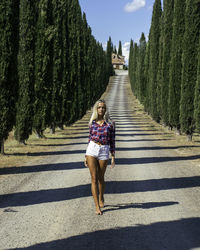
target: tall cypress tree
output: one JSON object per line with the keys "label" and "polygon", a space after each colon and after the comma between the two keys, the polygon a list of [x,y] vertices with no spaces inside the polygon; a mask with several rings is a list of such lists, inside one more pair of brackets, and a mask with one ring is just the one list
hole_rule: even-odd
{"label": "tall cypress tree", "polygon": [[186,0],[185,23],[185,31],[183,41],[183,55],[182,60],[183,64],[182,71],[181,96],[180,105],[180,116],[181,130],[187,134],[190,141],[194,130],[194,92],[197,76],[197,63],[198,65],[197,56],[197,51],[199,40],[200,23],[199,6],[199,0]]}
{"label": "tall cypress tree", "polygon": [[172,39],[171,58],[171,62],[169,74],[169,124],[173,127],[177,128],[178,131],[180,128],[180,122],[179,118],[180,114],[180,106],[181,84],[182,61],[181,59],[182,57],[183,37],[183,36],[185,28],[185,16],[182,14],[185,13],[185,0],[175,0],[174,3],[174,7],[173,28]]}
{"label": "tall cypress tree", "polygon": [[16,121],[16,125],[15,136],[18,141],[24,143],[29,137],[32,132],[33,114],[34,90],[35,74],[35,39],[36,31],[37,9],[37,3],[34,1],[20,0],[20,16],[19,39],[19,51],[18,60],[19,82],[19,96],[17,106]]}
{"label": "tall cypress tree", "polygon": [[163,12],[160,18],[160,31],[159,48],[159,55],[158,64],[157,81],[157,90],[156,88],[157,97],[156,101],[157,107],[157,111],[160,117],[162,116],[162,106],[161,89],[163,88],[161,88],[163,80],[163,49],[164,31],[164,15]]}
{"label": "tall cypress tree", "polygon": [[55,31],[53,41],[53,77],[52,94],[52,98],[51,119],[51,126],[52,132],[54,132],[56,127],[63,125],[61,124],[62,104],[62,91],[63,69],[63,32],[62,26],[63,18],[63,6],[61,1],[54,0],[52,1],[53,9],[53,13],[54,29]]}
{"label": "tall cypress tree", "polygon": [[107,47],[106,51],[107,59],[107,76],[110,77],[108,76],[113,75],[114,69],[113,71],[112,60],[112,56],[113,46],[112,41],[110,36],[109,39],[107,42]]}
{"label": "tall cypress tree", "polygon": [[117,51],[116,46],[114,46],[113,53],[117,54]]}
{"label": "tall cypress tree", "polygon": [[157,121],[161,120],[160,119],[158,112],[157,101],[157,79],[158,67],[159,55],[159,51],[160,29],[160,18],[162,14],[161,4],[161,0],[155,0],[152,17],[150,32],[149,37],[149,74],[150,94],[151,103],[150,108],[150,112],[153,118]]}
{"label": "tall cypress tree", "polygon": [[200,37],[199,39],[198,56],[198,64],[197,75],[197,79],[195,88],[195,92],[194,107],[195,108],[194,111],[194,116],[196,128],[197,131],[200,132]]}
{"label": "tall cypress tree", "polygon": [[2,0],[0,3],[0,61],[0,122],[0,153],[4,154],[4,140],[6,140],[10,131],[11,131],[15,122],[15,106],[17,95],[18,82],[17,65],[18,41],[18,35],[19,27],[18,29],[19,21],[19,1],[7,0]]}
{"label": "tall cypress tree", "polygon": [[61,89],[62,89],[61,93],[62,93],[61,113],[61,127],[65,124],[67,125],[69,120],[69,116],[70,112],[69,113],[70,107],[70,103],[71,105],[70,99],[70,95],[69,91],[70,81],[69,77],[70,73],[70,69],[69,52],[69,36],[68,17],[68,1],[62,0],[63,6],[63,10],[62,27],[63,51],[62,55],[63,59],[63,72],[62,85]]}
{"label": "tall cypress tree", "polygon": [[132,86],[133,86],[132,88],[136,97],[138,97],[138,83],[137,72],[138,56],[138,47],[137,43],[134,43],[133,49],[133,53],[132,68]]}
{"label": "tall cypress tree", "polygon": [[118,55],[122,56],[122,46],[121,41],[119,41],[118,54]]}
{"label": "tall cypress tree", "polygon": [[139,43],[138,64],[137,71],[138,77],[137,75],[138,81],[138,94],[140,102],[144,104],[145,94],[145,90],[146,86],[145,83],[144,66],[145,54],[146,46],[146,42],[144,33],[142,33],[141,36]]}
{"label": "tall cypress tree", "polygon": [[34,112],[33,127],[39,137],[41,137],[45,128],[50,125],[51,100],[52,82],[52,64],[53,52],[52,41],[54,34],[53,35],[52,16],[52,8],[50,0],[41,0],[38,7],[39,9],[37,24],[36,48],[35,53],[35,74],[34,97]]}
{"label": "tall cypress tree", "polygon": [[132,38],[130,42],[129,57],[129,64],[128,62],[129,66],[128,72],[131,86],[133,92],[133,84],[132,86],[133,78],[132,76],[134,75],[132,75],[133,69],[133,41]]}
{"label": "tall cypress tree", "polygon": [[77,111],[78,95],[78,88],[79,82],[78,84],[79,75],[78,77],[79,71],[77,73],[78,67],[78,48],[80,39],[77,35],[77,5],[77,1],[68,0],[68,18],[69,38],[69,53],[70,69],[70,73],[69,77],[70,81],[70,86],[69,86],[71,97],[71,104],[69,118],[69,123],[70,123],[74,122],[77,118],[77,114],[78,110]]}
{"label": "tall cypress tree", "polygon": [[77,22],[76,27],[77,47],[77,63],[78,67],[77,69],[77,73],[78,93],[78,97],[76,105],[77,111],[77,119],[79,119],[84,115],[85,111],[85,107],[84,103],[85,99],[85,89],[84,84],[85,86],[84,79],[84,52],[83,48],[84,44],[83,42],[84,38],[83,31],[82,33],[83,23],[81,9],[79,4],[77,0],[76,17]]}
{"label": "tall cypress tree", "polygon": [[162,64],[162,68],[163,74],[162,72],[161,92],[161,98],[162,118],[163,122],[167,125],[169,124],[168,119],[169,121],[168,102],[169,82],[169,76],[170,56],[171,47],[172,33],[172,24],[173,16],[174,0],[164,0],[163,23],[164,21],[163,30],[163,53]]}
{"label": "tall cypress tree", "polygon": [[145,52],[144,67],[145,84],[143,85],[145,86],[144,89],[144,99],[145,97],[144,103],[144,107],[145,111],[150,112],[150,96],[149,92],[150,94],[149,78],[149,43],[147,43]]}

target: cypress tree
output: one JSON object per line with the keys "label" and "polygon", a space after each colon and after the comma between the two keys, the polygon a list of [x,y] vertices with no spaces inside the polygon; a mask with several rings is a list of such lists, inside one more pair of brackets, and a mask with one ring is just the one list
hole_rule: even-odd
{"label": "cypress tree", "polygon": [[182,71],[181,96],[180,105],[180,115],[181,131],[187,134],[189,140],[191,140],[194,129],[194,92],[197,76],[197,50],[199,41],[200,21],[199,8],[200,8],[199,4],[199,0],[186,0],[185,23],[185,31],[183,41],[183,55],[182,60],[183,64]]}
{"label": "cypress tree", "polygon": [[132,38],[130,42],[129,57],[129,64],[128,62],[129,66],[128,72],[131,86],[133,92],[133,84],[132,86],[133,80],[133,76],[132,78],[133,74],[132,76],[133,68],[133,41]]}
{"label": "cypress tree", "polygon": [[54,133],[57,126],[62,127],[62,118],[61,120],[62,114],[62,92],[63,70],[63,66],[64,68],[63,61],[63,31],[62,27],[63,17],[63,5],[61,1],[54,0],[52,1],[53,11],[53,17],[54,27],[55,33],[54,31],[53,46],[53,75],[52,94],[52,98],[51,119],[51,127],[52,131],[50,132]]}
{"label": "cypress tree", "polygon": [[37,9],[37,5],[35,1],[20,0],[20,8],[19,45],[18,65],[19,79],[19,95],[17,104],[16,121],[16,125],[15,136],[18,141],[25,144],[25,140],[27,140],[32,132],[33,114],[34,91],[35,73],[35,39],[36,31]]}
{"label": "cypress tree", "polygon": [[53,51],[52,42],[53,37],[52,14],[52,8],[50,0],[41,0],[39,3],[39,11],[37,23],[36,49],[35,54],[35,77],[34,94],[35,92],[34,101],[34,112],[33,127],[39,137],[42,137],[44,129],[48,126],[50,126],[51,99],[52,81],[52,56],[53,58],[52,49]]}
{"label": "cypress tree", "polygon": [[91,28],[88,26],[85,14],[83,16],[83,21],[85,29],[83,30],[85,30],[84,34],[85,34],[84,44],[85,56],[85,72],[86,90],[86,96],[87,108],[89,108],[91,107],[93,103],[92,96],[93,75],[92,71],[92,67],[94,66],[92,63],[93,58],[92,55],[92,48],[91,43],[92,37],[91,32]]}
{"label": "cypress tree", "polygon": [[182,62],[181,57],[182,59],[183,36],[185,28],[185,21],[183,13],[185,13],[185,0],[175,0],[174,3],[174,9],[173,28],[172,39],[171,58],[171,62],[169,74],[169,124],[173,127],[177,128],[177,130],[180,130],[180,122],[179,118],[180,114],[180,105],[181,83]]}
{"label": "cypress tree", "polygon": [[145,76],[144,82],[145,80],[144,85],[144,106],[145,112],[146,110],[149,114],[150,110],[149,108],[150,106],[150,96],[149,92],[150,94],[149,78],[149,43],[147,43],[145,52],[144,67],[144,78]]}
{"label": "cypress tree", "polygon": [[164,124],[169,125],[169,119],[168,102],[169,82],[169,76],[170,56],[171,47],[172,33],[172,24],[173,16],[174,0],[164,0],[163,23],[164,21],[163,30],[163,50],[162,67],[162,71],[161,94],[161,98],[162,118]]}
{"label": "cypress tree", "polygon": [[62,28],[63,50],[62,56],[63,58],[63,68],[62,89],[61,93],[62,93],[61,113],[61,127],[62,129],[62,125],[66,124],[67,125],[68,124],[70,109],[70,103],[71,105],[70,98],[69,89],[70,83],[69,74],[70,76],[69,67],[70,69],[69,52],[69,36],[68,17],[68,2],[64,0],[62,0],[63,5],[63,9]]}
{"label": "cypress tree", "polygon": [[17,97],[18,80],[17,67],[18,40],[18,35],[19,27],[18,29],[19,21],[19,1],[7,0],[2,0],[0,3],[0,61],[0,122],[0,153],[4,154],[4,140],[6,140],[15,123],[15,105]]}
{"label": "cypress tree", "polygon": [[119,41],[118,54],[118,55],[122,56],[122,46],[121,41]]}
{"label": "cypress tree", "polygon": [[151,99],[150,108],[150,112],[154,120],[159,121],[160,119],[158,112],[157,101],[157,79],[158,67],[159,55],[159,51],[160,29],[160,18],[162,14],[161,4],[161,0],[155,0],[154,6],[153,7],[153,11],[151,25],[149,37],[149,73],[150,101]]}
{"label": "cypress tree", "polygon": [[83,40],[84,42],[84,37],[82,27],[83,29],[83,23],[81,9],[79,4],[77,0],[76,17],[77,23],[76,27],[77,47],[77,66],[78,64],[77,73],[78,93],[78,97],[76,106],[77,110],[77,117],[75,118],[80,119],[85,113],[85,107],[84,103],[85,99],[85,92],[84,73],[84,52],[83,47],[84,45]]}
{"label": "cypress tree", "polygon": [[145,83],[144,66],[145,54],[146,46],[146,42],[144,33],[142,33],[141,36],[139,43],[138,60],[137,75],[138,73],[137,79],[138,77],[138,93],[139,99],[142,104],[144,104],[145,94],[145,89],[146,87]]}
{"label": "cypress tree", "polygon": [[132,83],[134,94],[137,98],[138,96],[138,84],[137,71],[138,55],[138,47],[137,43],[134,43],[133,52],[132,68]]}
{"label": "cypress tree", "polygon": [[161,93],[163,78],[163,50],[164,26],[164,17],[163,12],[160,18],[160,31],[159,48],[159,55],[158,64],[157,81],[157,87],[156,91],[157,95],[156,103],[157,107],[157,111],[160,118],[162,115],[162,102]]}
{"label": "cypress tree", "polygon": [[194,111],[194,116],[196,128],[197,131],[200,132],[200,37],[199,39],[198,56],[198,64],[197,75],[197,79],[195,88],[195,92],[194,107],[195,108]]}
{"label": "cypress tree", "polygon": [[114,46],[113,53],[117,54],[117,51],[116,46]]}
{"label": "cypress tree", "polygon": [[107,48],[106,52],[107,58],[107,77],[110,77],[108,76],[113,75],[114,69],[113,71],[112,61],[112,57],[113,45],[111,39],[111,37],[109,37],[109,40],[107,42]]}
{"label": "cypress tree", "polygon": [[68,0],[68,18],[69,38],[69,48],[70,72],[70,76],[69,74],[70,80],[70,84],[69,88],[70,88],[71,99],[71,103],[69,119],[69,123],[73,123],[77,118],[78,114],[77,103],[78,105],[78,91],[79,81],[78,83],[79,77],[79,59],[78,52],[80,39],[77,35],[77,7],[78,1]]}

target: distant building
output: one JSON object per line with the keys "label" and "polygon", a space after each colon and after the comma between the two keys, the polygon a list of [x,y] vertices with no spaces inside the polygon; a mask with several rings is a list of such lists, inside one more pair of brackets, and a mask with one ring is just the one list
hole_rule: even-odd
{"label": "distant building", "polygon": [[121,56],[117,54],[113,53],[112,54],[112,64],[114,69],[123,69],[125,64],[125,56]]}

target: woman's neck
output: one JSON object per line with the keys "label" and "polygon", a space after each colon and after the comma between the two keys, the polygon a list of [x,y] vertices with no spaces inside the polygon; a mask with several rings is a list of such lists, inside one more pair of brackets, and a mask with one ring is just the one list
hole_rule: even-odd
{"label": "woman's neck", "polygon": [[99,121],[101,121],[105,119],[101,116],[98,116],[96,120]]}

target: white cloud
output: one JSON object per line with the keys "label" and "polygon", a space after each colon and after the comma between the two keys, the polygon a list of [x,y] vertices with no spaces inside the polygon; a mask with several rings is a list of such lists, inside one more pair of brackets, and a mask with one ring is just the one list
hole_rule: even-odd
{"label": "white cloud", "polygon": [[130,42],[125,42],[122,46],[122,55],[126,57],[125,58],[126,64],[128,64],[129,56]]}
{"label": "white cloud", "polygon": [[132,0],[132,2],[127,3],[124,8],[125,11],[128,12],[133,12],[145,6],[146,3],[145,0]]}

